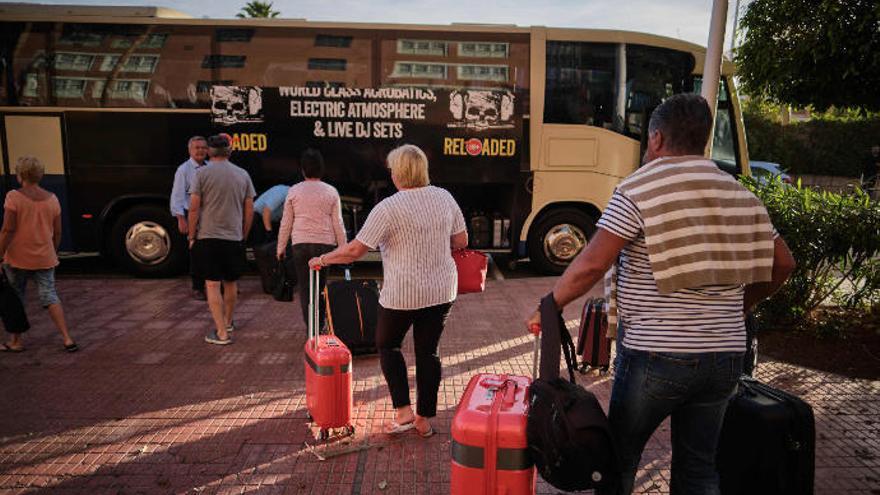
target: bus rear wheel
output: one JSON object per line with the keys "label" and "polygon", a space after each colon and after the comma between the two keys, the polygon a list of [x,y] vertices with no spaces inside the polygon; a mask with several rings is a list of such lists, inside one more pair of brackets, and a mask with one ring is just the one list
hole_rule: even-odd
{"label": "bus rear wheel", "polygon": [[562,273],[587,244],[595,231],[595,219],[586,213],[572,208],[565,208],[548,212],[541,217],[531,230],[528,242],[528,249],[531,262],[540,272],[557,275]]}
{"label": "bus rear wheel", "polygon": [[161,277],[173,275],[180,272],[186,263],[187,248],[184,237],[176,232],[176,225],[166,210],[158,206],[143,205],[131,208],[123,212],[114,223],[110,233],[109,243],[110,253],[117,264],[136,276],[145,277]]}

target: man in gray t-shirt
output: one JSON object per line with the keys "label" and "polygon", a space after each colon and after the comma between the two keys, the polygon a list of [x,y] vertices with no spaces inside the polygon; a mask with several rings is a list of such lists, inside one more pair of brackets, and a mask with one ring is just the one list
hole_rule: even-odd
{"label": "man in gray t-shirt", "polygon": [[[206,342],[221,345],[232,343],[228,333],[234,330],[233,312],[237,296],[237,280],[246,269],[244,240],[248,235],[253,219],[253,200],[255,192],[252,182],[246,171],[228,161],[230,155],[229,142],[225,136],[213,136],[208,139],[210,166],[199,169],[191,190],[191,202],[189,212],[189,244],[194,253],[195,269],[206,281],[207,298],[216,329],[205,337]],[[224,291],[221,297],[221,283]]]}

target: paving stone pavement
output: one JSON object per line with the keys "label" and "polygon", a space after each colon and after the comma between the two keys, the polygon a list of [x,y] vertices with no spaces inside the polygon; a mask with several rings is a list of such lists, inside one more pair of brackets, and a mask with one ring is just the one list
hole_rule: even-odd
{"label": "paving stone pavement", "polygon": [[[210,321],[205,303],[189,299],[186,279],[149,280],[61,278],[59,289],[80,353],[63,353],[61,340],[31,292],[29,309],[33,327],[26,335],[26,353],[0,355],[0,494],[162,494],[166,493],[339,494],[440,494],[449,492],[450,423],[457,400],[471,375],[483,371],[530,374],[533,341],[522,330],[521,318],[551,286],[553,279],[543,278],[491,281],[485,294],[461,295],[452,312],[441,346],[444,367],[435,437],[425,440],[411,434],[389,439],[380,430],[393,412],[376,357],[354,359],[355,437],[309,449],[315,442],[307,422],[301,355],[305,332],[296,303],[279,303],[260,293],[257,278],[243,279],[236,319],[235,344],[223,348],[202,342]],[[859,493],[880,494],[880,381],[856,380],[765,360],[757,377],[802,396],[814,407],[817,421],[816,490],[818,494]],[[670,450],[668,424],[664,424],[647,445],[637,483],[637,493],[668,493]],[[581,380],[607,405],[611,385],[608,377],[586,376]],[[539,480],[537,493],[559,493]],[[410,337],[404,347],[409,363],[414,363]],[[577,318],[575,306],[565,317]]]}

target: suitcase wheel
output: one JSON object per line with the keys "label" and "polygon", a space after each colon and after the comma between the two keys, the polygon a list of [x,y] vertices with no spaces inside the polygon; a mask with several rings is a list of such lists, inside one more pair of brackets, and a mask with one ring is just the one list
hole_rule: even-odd
{"label": "suitcase wheel", "polygon": [[578,366],[578,370],[580,374],[587,374],[590,370],[590,365],[583,363],[579,368]]}

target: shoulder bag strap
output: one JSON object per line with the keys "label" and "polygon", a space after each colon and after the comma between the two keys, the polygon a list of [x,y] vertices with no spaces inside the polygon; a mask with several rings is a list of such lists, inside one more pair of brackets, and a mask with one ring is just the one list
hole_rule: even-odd
{"label": "shoulder bag strap", "polygon": [[562,319],[561,313],[557,308],[551,292],[542,299],[539,306],[541,321],[541,349],[539,379],[551,380],[559,377],[559,362],[562,350],[565,354],[565,359],[569,374],[569,381],[575,382],[573,361],[575,354],[574,345]]}

